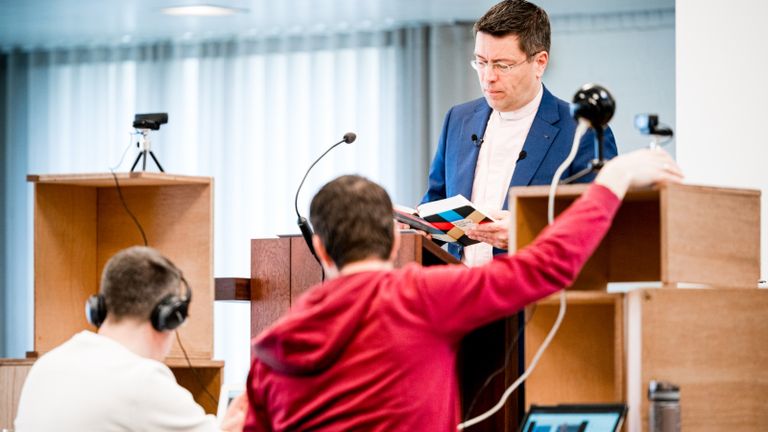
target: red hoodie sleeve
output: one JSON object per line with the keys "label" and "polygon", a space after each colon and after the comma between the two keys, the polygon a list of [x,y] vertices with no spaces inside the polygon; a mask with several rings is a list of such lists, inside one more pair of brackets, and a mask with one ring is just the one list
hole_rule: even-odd
{"label": "red hoodie sleeve", "polygon": [[573,282],[584,264],[594,251],[606,233],[621,202],[610,190],[600,185],[593,185],[556,219],[555,223],[544,230],[533,243],[513,255],[501,255],[482,267],[470,268],[457,265],[426,268],[416,274],[422,314],[426,314],[432,328],[451,337],[459,338],[478,327],[515,313],[527,305],[568,286]]}
{"label": "red hoodie sleeve", "polygon": [[253,360],[251,365],[246,384],[246,390],[248,398],[248,408],[243,428],[243,432],[272,432],[273,430],[264,401],[258,389],[258,377],[260,366],[257,361]]}

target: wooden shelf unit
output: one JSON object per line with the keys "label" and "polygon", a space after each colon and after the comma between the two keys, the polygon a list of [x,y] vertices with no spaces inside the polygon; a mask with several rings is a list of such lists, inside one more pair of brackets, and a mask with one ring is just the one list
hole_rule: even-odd
{"label": "wooden shelf unit", "polygon": [[[607,235],[567,294],[568,308],[563,324],[525,386],[526,404],[625,402],[630,407],[625,430],[633,432],[647,431],[647,391],[649,380],[666,380],[681,386],[682,430],[708,431],[768,429],[768,402],[763,396],[768,390],[768,351],[763,346],[768,337],[768,322],[764,318],[768,305],[768,290],[755,289],[760,269],[760,191],[687,185],[667,185],[628,192]],[[510,232],[510,244],[519,249],[533,241],[546,224],[548,186],[511,189],[510,208],[516,221]],[[527,309],[530,319],[525,331],[525,357],[527,366],[554,323],[559,307],[559,293]],[[559,186],[555,212],[562,211],[587,189],[586,185]],[[626,293],[606,293],[608,282],[661,282],[661,288],[638,288]],[[679,288],[690,283],[698,288]]]}
{"label": "wooden shelf unit", "polygon": [[[143,244],[141,234],[121,203],[114,179],[110,174],[85,174],[81,175],[30,175],[27,179],[35,184],[34,216],[35,286],[34,351],[41,355],[62,343],[81,330],[93,328],[86,321],[83,311],[86,298],[98,292],[102,269],[110,257],[120,250],[130,246]],[[213,352],[213,279],[212,256],[213,252],[212,213],[213,186],[210,178],[139,172],[117,174],[122,194],[128,207],[142,225],[149,244],[173,261],[183,272],[193,291],[189,322],[180,329],[180,336],[191,359],[211,359]],[[180,350],[175,344],[169,358],[184,358]]]}
{"label": "wooden shelf unit", "polygon": [[[721,287],[742,287],[755,285],[760,275],[760,191],[676,184],[670,184],[652,188],[630,190],[619,209],[611,229],[583,270],[572,289],[583,290],[605,290],[609,282],[645,282],[660,281],[669,286],[681,283],[693,283]],[[519,249],[530,243],[547,224],[547,210],[548,186],[510,188],[510,209],[516,222],[510,233],[510,243]],[[588,185],[565,185],[557,188],[556,213],[560,212],[585,191]]]}
{"label": "wooden shelf unit", "polygon": [[[42,355],[64,342],[80,331],[93,328],[86,320],[84,313],[85,299],[98,292],[102,270],[109,258],[125,247],[143,244],[142,236],[123,206],[112,174],[67,174],[63,175],[29,175],[27,179],[35,185],[34,208],[34,354]],[[213,181],[210,177],[186,176],[158,173],[115,173],[125,203],[141,224],[150,246],[158,250],[170,259],[181,269],[193,292],[189,320],[178,331],[194,369],[190,370],[176,341],[166,361],[179,383],[188,389],[207,412],[215,414],[217,409],[214,403],[200,387],[199,380],[217,398],[222,381],[223,362],[213,360],[213,311],[214,290],[213,267]],[[28,369],[34,360],[22,360]]]}

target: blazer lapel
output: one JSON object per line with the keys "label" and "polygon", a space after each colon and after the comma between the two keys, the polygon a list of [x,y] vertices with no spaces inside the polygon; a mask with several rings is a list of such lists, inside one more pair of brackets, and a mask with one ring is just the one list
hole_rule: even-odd
{"label": "blazer lapel", "polygon": [[533,176],[538,169],[561,128],[552,125],[559,121],[559,115],[557,107],[557,99],[544,87],[543,92],[542,99],[538,110],[524,144],[523,149],[527,154],[526,158],[518,162],[515,168],[510,185],[510,187],[515,186],[525,186],[529,185]]}
{"label": "blazer lapel", "polygon": [[471,199],[472,188],[474,180],[475,170],[480,149],[475,144],[472,139],[473,133],[479,140],[484,136],[487,123],[492,111],[485,101],[481,99],[472,116],[465,117],[462,125],[458,143],[458,156],[456,159],[456,171],[457,175],[456,190],[456,194],[461,194],[468,199]]}

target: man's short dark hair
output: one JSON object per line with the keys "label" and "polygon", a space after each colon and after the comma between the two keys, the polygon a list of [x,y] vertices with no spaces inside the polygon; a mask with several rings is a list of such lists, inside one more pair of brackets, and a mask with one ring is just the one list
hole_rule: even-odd
{"label": "man's short dark hair", "polygon": [[175,265],[156,250],[148,247],[136,246],[121,251],[114,255],[107,263],[103,271],[101,283],[101,290],[109,315],[117,320],[128,317],[149,320],[153,309],[167,294],[177,294],[180,290],[181,272]]}
{"label": "man's short dark hair", "polygon": [[345,175],[325,184],[314,197],[310,206],[310,219],[315,232],[320,238],[329,255],[339,269],[350,263],[373,257],[388,260],[394,241],[393,207],[387,192],[379,185],[363,177],[354,175]]}
{"label": "man's short dark hair", "polygon": [[489,34],[495,37],[503,37],[509,35],[517,35],[519,42],[520,48],[529,58],[539,52],[544,51],[550,52],[550,43],[551,33],[549,20],[546,12],[538,6],[524,0],[503,0],[492,7],[474,24],[474,33],[481,32]]}

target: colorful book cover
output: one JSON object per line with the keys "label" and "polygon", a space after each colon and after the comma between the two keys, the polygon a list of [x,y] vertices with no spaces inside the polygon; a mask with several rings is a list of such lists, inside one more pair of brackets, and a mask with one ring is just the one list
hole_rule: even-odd
{"label": "colorful book cover", "polygon": [[457,195],[453,197],[423,204],[418,207],[418,212],[414,214],[401,207],[395,209],[395,216],[397,220],[412,227],[429,233],[435,239],[447,242],[457,242],[465,246],[476,244],[479,241],[471,239],[465,235],[464,230],[474,225],[493,222],[494,220],[476,208],[471,202],[461,195]]}

